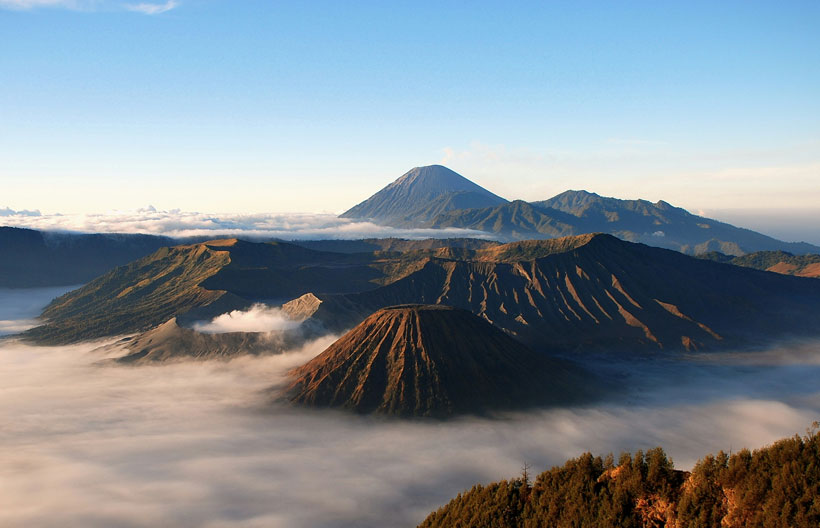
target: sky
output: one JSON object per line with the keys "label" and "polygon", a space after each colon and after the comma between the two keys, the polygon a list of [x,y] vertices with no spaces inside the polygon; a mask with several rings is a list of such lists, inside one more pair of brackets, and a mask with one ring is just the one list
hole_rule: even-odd
{"label": "sky", "polygon": [[184,0],[143,2],[122,0],[0,0],[0,208],[80,215],[141,208],[232,213],[338,213],[358,203],[414,166],[442,163],[507,199],[542,200],[568,189],[584,189],[608,196],[665,201],[721,219],[769,219],[786,230],[820,218],[820,2],[521,2],[514,8],[503,2],[303,2]]}

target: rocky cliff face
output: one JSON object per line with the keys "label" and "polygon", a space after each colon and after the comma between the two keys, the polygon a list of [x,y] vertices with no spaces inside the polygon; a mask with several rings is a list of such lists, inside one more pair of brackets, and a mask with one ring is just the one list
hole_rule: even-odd
{"label": "rocky cliff face", "polygon": [[322,296],[313,316],[336,330],[351,327],[373,311],[388,305],[407,303],[443,304],[463,308],[489,321],[529,345],[539,347],[668,350],[693,350],[753,343],[759,338],[811,333],[817,326],[817,311],[820,306],[820,287],[813,280],[782,276],[693,258],[672,251],[624,242],[608,235],[584,235],[576,237],[511,244],[456,256],[443,254],[427,260],[422,269],[381,288],[352,295]]}

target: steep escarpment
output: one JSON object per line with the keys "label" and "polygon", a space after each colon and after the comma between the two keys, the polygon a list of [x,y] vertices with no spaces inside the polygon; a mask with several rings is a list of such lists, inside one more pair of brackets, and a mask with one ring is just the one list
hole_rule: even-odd
{"label": "steep escarpment", "polygon": [[292,372],[293,381],[284,393],[288,400],[296,404],[399,416],[423,416],[442,417],[460,413],[479,413],[494,409],[512,409],[535,405],[570,401],[586,394],[577,371],[564,362],[533,352],[485,321],[466,311],[444,306],[405,305],[386,308],[373,314],[310,362]]}
{"label": "steep escarpment", "polygon": [[125,266],[117,268],[80,288],[55,299],[42,313],[47,323],[27,331],[26,337],[41,343],[56,344],[144,330],[166,321],[180,313],[196,308],[212,307],[216,314],[246,305],[241,299],[223,290],[214,290],[203,287],[202,283],[230,264],[230,254],[217,246],[199,245],[165,248]]}
{"label": "steep escarpment", "polygon": [[368,314],[384,306],[406,303],[445,304],[469,310],[531,345],[568,348],[696,349],[755,343],[758,338],[816,333],[820,303],[820,285],[812,280],[783,276],[696,259],[676,252],[622,241],[608,235],[586,235],[547,241],[539,254],[538,243],[529,243],[521,261],[513,256],[522,248],[500,246],[479,251],[464,259],[432,258],[421,269],[396,282],[374,290],[350,295],[322,297],[313,316],[334,329],[350,328]]}
{"label": "steep escarpment", "polygon": [[420,257],[373,253],[347,254],[316,251],[285,243],[254,243],[233,239],[227,239],[161,249],[150,255],[104,274],[86,285],[53,301],[42,314],[45,324],[28,332],[27,337],[42,343],[57,344],[120,334],[144,331],[178,316],[187,320],[209,318],[228,311],[245,307],[256,301],[286,299],[312,291],[326,293],[346,293],[371,289],[418,269]]}

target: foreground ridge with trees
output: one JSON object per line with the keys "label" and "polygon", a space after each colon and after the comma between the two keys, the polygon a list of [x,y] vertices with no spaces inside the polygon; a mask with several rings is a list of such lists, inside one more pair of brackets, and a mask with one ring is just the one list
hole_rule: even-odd
{"label": "foreground ridge with trees", "polygon": [[604,458],[587,453],[542,473],[530,484],[526,470],[521,477],[484,486],[477,485],[430,515],[420,526],[424,528],[440,527],[523,528],[545,527],[556,528],[604,527],[679,528],[804,528],[820,526],[820,432],[816,421],[805,436],[795,436],[754,451],[746,449],[731,455],[722,452],[702,458],[689,473],[674,469],[672,461],[661,448],[622,454],[616,464],[611,454]]}

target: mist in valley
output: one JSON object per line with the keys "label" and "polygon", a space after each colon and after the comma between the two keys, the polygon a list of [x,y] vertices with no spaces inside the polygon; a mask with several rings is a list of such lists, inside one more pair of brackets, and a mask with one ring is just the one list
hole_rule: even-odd
{"label": "mist in valley", "polygon": [[[489,418],[463,418],[445,422],[388,420],[293,408],[274,400],[272,388],[282,387],[287,371],[319,353],[335,339],[329,336],[282,355],[135,367],[112,366],[101,361],[112,353],[99,342],[63,347],[34,347],[11,338],[0,343],[0,526],[188,526],[231,527],[414,526],[433,510],[472,485],[517,476],[525,462],[538,472],[587,451],[603,454],[662,446],[683,470],[711,451],[760,447],[779,438],[799,433],[820,417],[820,393],[816,381],[820,372],[820,341],[802,341],[754,352],[691,356],[681,360],[647,356],[633,362],[597,355],[589,365],[617,390],[607,401],[587,406],[507,414]],[[4,296],[3,320],[32,320],[37,299],[47,303],[47,292]],[[26,298],[29,309],[9,305]]]}

